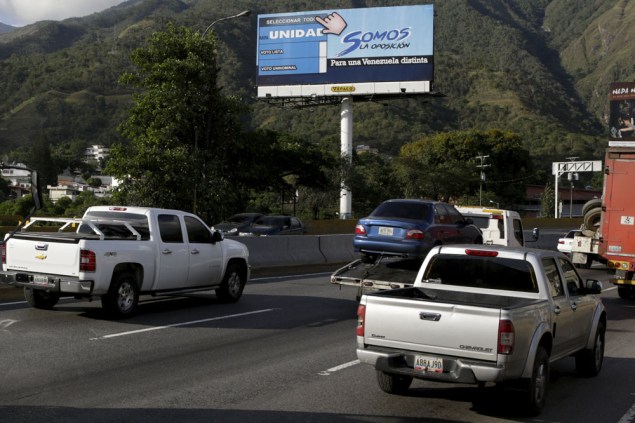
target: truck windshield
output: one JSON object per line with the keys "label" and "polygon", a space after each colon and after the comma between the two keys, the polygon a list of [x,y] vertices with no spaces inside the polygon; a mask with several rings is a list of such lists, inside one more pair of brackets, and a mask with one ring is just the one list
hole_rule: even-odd
{"label": "truck windshield", "polygon": [[[127,221],[141,236],[141,240],[149,240],[150,238],[148,219],[145,215],[141,214],[128,213],[104,211],[93,211],[87,213],[85,216],[86,219],[95,220],[108,220]],[[113,225],[97,225],[102,230],[106,229],[113,230]]]}
{"label": "truck windshield", "polygon": [[537,293],[538,289],[533,268],[527,261],[510,259],[506,258],[440,254],[432,259],[424,276],[424,283],[431,283],[460,286]]}

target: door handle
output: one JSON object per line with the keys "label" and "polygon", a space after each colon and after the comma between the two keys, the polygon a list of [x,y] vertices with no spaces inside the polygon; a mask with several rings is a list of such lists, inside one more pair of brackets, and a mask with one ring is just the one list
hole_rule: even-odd
{"label": "door handle", "polygon": [[162,254],[171,254],[172,252],[172,251],[168,249],[164,249],[162,252]]}
{"label": "door handle", "polygon": [[435,321],[439,321],[441,317],[441,314],[437,313],[420,312],[419,315],[420,319],[422,320]]}
{"label": "door handle", "polygon": [[197,249],[193,249],[192,251],[191,249],[191,254],[199,254],[199,251]]}

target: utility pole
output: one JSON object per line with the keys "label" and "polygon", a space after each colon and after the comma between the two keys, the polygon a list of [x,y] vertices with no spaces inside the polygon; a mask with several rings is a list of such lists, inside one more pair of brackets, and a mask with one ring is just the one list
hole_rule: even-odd
{"label": "utility pole", "polygon": [[482,189],[483,181],[484,181],[486,177],[485,176],[484,168],[489,167],[492,165],[490,164],[485,164],[485,159],[489,158],[489,155],[480,155],[480,153],[479,152],[479,156],[475,157],[479,160],[480,165],[475,166],[480,169],[480,180],[479,201],[479,206],[482,206]]}

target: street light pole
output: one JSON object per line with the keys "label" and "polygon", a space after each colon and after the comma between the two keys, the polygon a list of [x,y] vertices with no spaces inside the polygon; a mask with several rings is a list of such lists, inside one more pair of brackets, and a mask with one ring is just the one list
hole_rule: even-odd
{"label": "street light pole", "polygon": [[218,22],[227,20],[241,17],[248,16],[251,14],[251,10],[245,10],[235,15],[220,18],[212,22],[205,30],[202,35],[204,38],[206,34],[210,28]]}

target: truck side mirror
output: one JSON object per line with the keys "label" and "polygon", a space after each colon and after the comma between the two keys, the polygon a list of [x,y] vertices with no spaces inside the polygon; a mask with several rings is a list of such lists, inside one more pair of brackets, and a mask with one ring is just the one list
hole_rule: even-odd
{"label": "truck side mirror", "polygon": [[43,203],[41,190],[39,184],[39,180],[37,175],[37,171],[33,170],[31,173],[31,191],[36,210],[43,208]]}
{"label": "truck side mirror", "polygon": [[533,228],[532,233],[533,240],[536,241],[539,239],[540,233],[540,232],[539,228],[535,227],[537,228]]}
{"label": "truck side mirror", "polygon": [[602,284],[599,280],[589,279],[585,281],[585,288],[587,293],[592,294],[600,294],[602,291]]}

